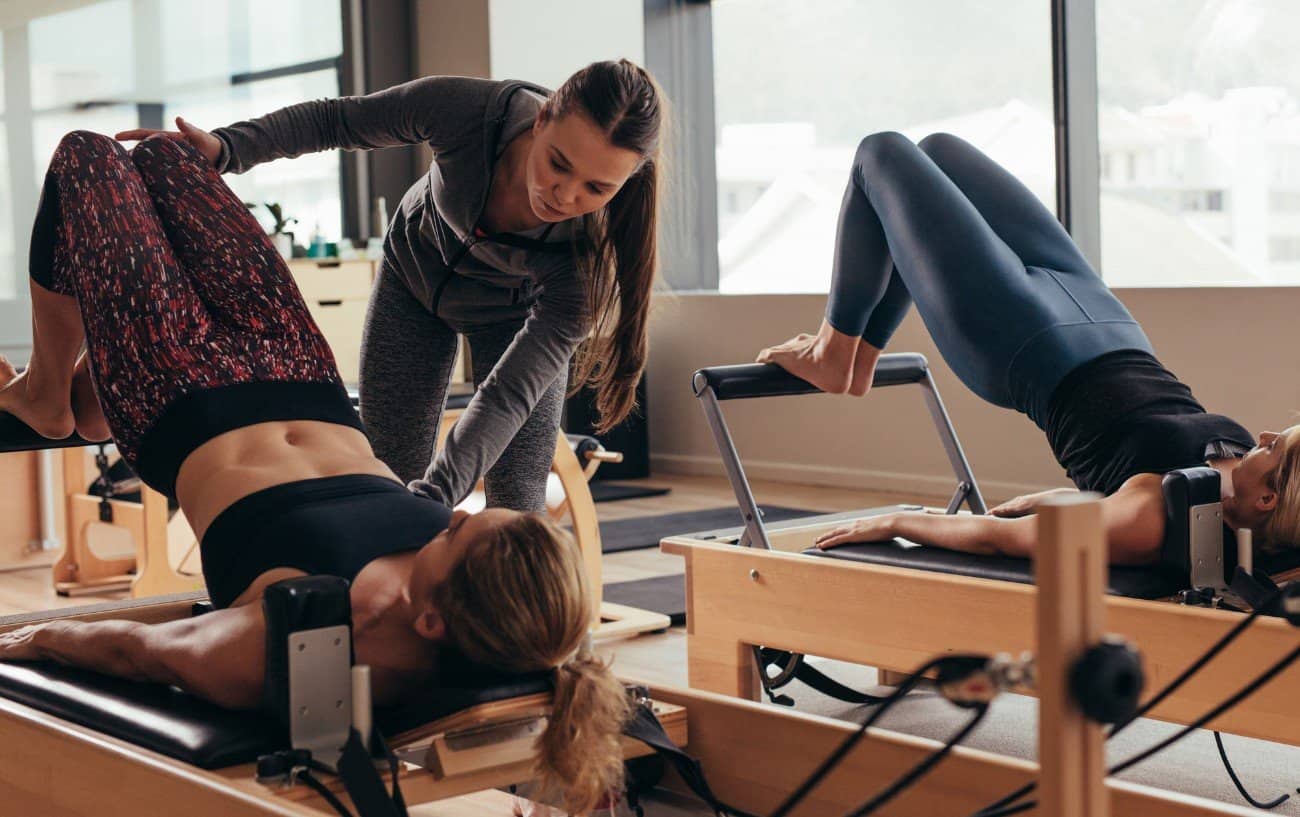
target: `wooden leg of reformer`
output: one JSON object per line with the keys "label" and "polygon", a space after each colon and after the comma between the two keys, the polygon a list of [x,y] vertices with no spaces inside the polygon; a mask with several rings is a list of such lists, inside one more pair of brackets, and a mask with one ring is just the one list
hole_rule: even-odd
{"label": "wooden leg of reformer", "polygon": [[137,598],[203,589],[202,576],[185,576],[171,566],[168,506],[167,498],[146,486],[142,486],[142,515],[143,521],[141,535],[137,538],[136,575],[131,585],[131,595]]}
{"label": "wooden leg of reformer", "polygon": [[[99,499],[85,494],[85,448],[67,448],[62,451],[64,508],[65,512],[65,546],[53,566],[52,573],[56,591],[63,595],[79,592],[125,590],[132,578],[134,558],[102,559],[95,554],[89,543],[90,528],[99,523]],[[136,521],[133,514],[139,508],[131,503],[112,501],[114,518],[123,520],[122,527],[131,530]]]}
{"label": "wooden leg of reformer", "polygon": [[594,637],[604,639],[633,636],[639,634],[667,629],[672,623],[667,615],[631,607],[602,602],[602,550],[598,520],[588,481],[588,475],[581,465],[566,437],[561,433],[557,438],[552,470],[559,479],[566,498],[565,503],[575,539],[581,548],[588,575],[596,592],[593,599],[592,621]]}
{"label": "wooden leg of reformer", "polygon": [[[729,623],[717,617],[718,603],[725,609],[729,599],[713,599],[696,592],[695,582],[698,575],[697,553],[693,549],[673,550],[667,545],[661,545],[665,552],[679,553],[685,561],[688,674],[690,687],[752,700],[758,700],[761,688],[751,646],[743,641]],[[751,581],[756,584],[762,579],[757,574]]]}
{"label": "wooden leg of reformer", "polygon": [[1052,817],[1109,817],[1109,801],[1105,788],[1104,738],[1101,726],[1086,718],[1072,699],[1069,687],[1069,670],[1091,645],[1098,643],[1103,635],[1106,547],[1100,504],[1095,494],[1050,499],[1038,509],[1038,549],[1036,555],[1037,683],[1040,700],[1039,756],[1040,770],[1040,813]]}
{"label": "wooden leg of reformer", "polygon": [[898,686],[905,680],[910,677],[908,673],[885,669],[877,669],[877,680],[878,684],[886,686]]}

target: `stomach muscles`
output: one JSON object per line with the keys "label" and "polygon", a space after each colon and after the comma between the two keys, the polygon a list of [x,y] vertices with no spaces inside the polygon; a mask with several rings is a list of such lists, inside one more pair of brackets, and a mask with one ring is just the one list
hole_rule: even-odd
{"label": "stomach muscles", "polygon": [[397,480],[396,475],[375,456],[366,435],[354,428],[320,421],[294,420],[261,423],[234,430],[215,437],[193,451],[183,462],[177,478],[177,499],[197,538],[201,540],[209,525],[222,511],[243,497],[274,486],[295,481],[351,474],[369,474]]}

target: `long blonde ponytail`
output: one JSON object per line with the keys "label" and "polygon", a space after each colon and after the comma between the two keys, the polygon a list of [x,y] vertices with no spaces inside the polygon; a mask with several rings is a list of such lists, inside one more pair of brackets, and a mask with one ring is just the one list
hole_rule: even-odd
{"label": "long blonde ponytail", "polygon": [[540,514],[522,514],[497,527],[493,535],[474,541],[443,583],[436,588],[434,601],[446,621],[451,642],[471,660],[509,672],[554,671],[554,700],[546,731],[538,738],[536,776],[542,792],[559,794],[567,811],[585,815],[622,788],[623,766],[620,737],[630,711],[627,694],[606,663],[592,654],[587,637],[593,600],[581,552],[570,535]]}

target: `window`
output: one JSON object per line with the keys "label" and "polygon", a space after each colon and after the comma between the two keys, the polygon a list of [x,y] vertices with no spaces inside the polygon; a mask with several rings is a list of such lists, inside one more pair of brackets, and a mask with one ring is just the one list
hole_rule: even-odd
{"label": "window", "polygon": [[[1102,169],[1100,187],[1102,272],[1111,285],[1180,286],[1192,282],[1207,284],[1300,284],[1292,239],[1276,237],[1292,227],[1296,205],[1289,192],[1271,189],[1296,172],[1290,167],[1300,145],[1300,51],[1295,50],[1293,33],[1300,24],[1300,6],[1291,0],[1143,0],[1096,0],[1099,137]],[[1104,169],[1128,156],[1129,172],[1119,179]]]}
{"label": "window", "polygon": [[714,0],[712,10],[720,280],[721,292],[826,292],[829,285],[837,215],[855,147],[863,137],[875,131],[897,130],[916,140],[934,131],[949,131],[969,140],[1010,169],[1054,210],[1055,173],[1049,4],[1036,0],[1001,0],[998,4],[954,3],[949,0],[823,0],[814,4],[782,0]]}
{"label": "window", "polygon": [[1292,235],[1288,236],[1269,236],[1269,262],[1279,265],[1300,265],[1300,235]]}
{"label": "window", "polygon": [[[124,0],[59,4],[70,10],[48,14],[40,3],[19,4],[20,11],[5,16],[0,62],[5,80],[0,86],[0,346],[25,345],[27,338],[25,262],[30,226],[47,162],[63,134],[75,128],[111,133],[134,126],[164,127],[179,113],[203,128],[212,128],[304,100],[338,95],[343,36],[340,4],[308,0],[285,0],[269,5],[237,0],[143,3]],[[337,240],[342,234],[340,163],[336,151],[268,166],[225,180],[248,202],[276,201],[308,231],[318,225],[328,240]]]}

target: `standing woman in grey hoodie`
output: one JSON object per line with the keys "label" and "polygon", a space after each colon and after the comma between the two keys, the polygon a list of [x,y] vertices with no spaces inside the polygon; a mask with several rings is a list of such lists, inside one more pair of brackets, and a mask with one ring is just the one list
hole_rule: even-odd
{"label": "standing woman in grey hoodie", "polygon": [[[661,133],[666,123],[666,100],[648,73],[628,60],[596,62],[575,73],[554,93],[526,82],[450,77],[425,77],[372,94],[306,102],[208,132],[177,118],[178,131],[166,135],[192,143],[221,172],[241,173],[263,162],[331,149],[370,149],[425,143],[434,151],[430,169],[406,192],[389,227],[364,329],[361,364],[363,419],[378,457],[415,491],[454,506],[469,494],[480,477],[485,479],[488,504],[524,511],[541,511],[572,361],[572,385],[596,388],[600,432],[611,428],[630,413],[647,356],[647,314],[657,258],[656,236]],[[469,342],[476,393],[435,458],[435,442],[461,333]],[[156,132],[142,129],[118,133],[119,140],[141,139]]]}

